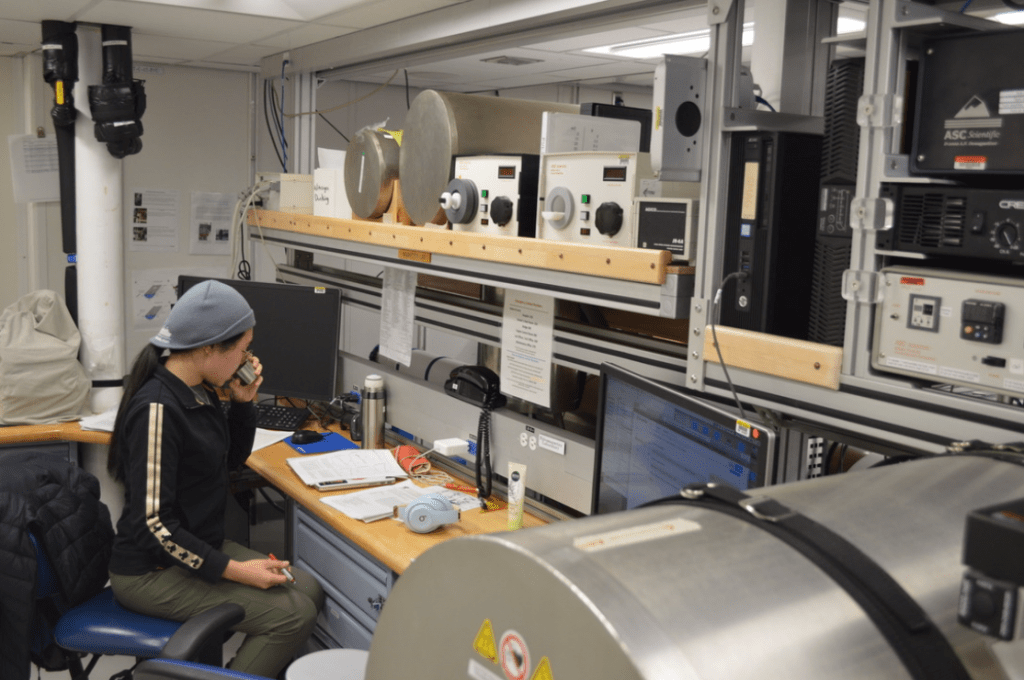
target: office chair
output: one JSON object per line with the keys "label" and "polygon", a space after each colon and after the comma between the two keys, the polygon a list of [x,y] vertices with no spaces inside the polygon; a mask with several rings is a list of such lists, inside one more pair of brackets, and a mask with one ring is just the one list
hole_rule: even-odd
{"label": "office chair", "polygon": [[[57,580],[49,561],[36,536],[28,532],[36,552],[37,574],[36,600],[50,600],[60,615],[53,632],[53,640],[64,653],[72,680],[87,680],[102,655],[122,655],[145,659],[161,655],[174,659],[197,659],[214,667],[222,664],[222,647],[225,633],[244,618],[244,610],[236,604],[221,604],[183,623],[143,615],[125,609],[116,601],[109,587],[79,606],[66,610],[62,605]],[[79,655],[93,654],[84,670]],[[111,678],[131,678],[131,671],[122,671]]]}

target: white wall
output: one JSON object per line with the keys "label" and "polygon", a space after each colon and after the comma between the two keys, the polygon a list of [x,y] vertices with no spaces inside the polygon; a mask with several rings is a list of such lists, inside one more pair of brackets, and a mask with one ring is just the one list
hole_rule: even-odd
{"label": "white wall", "polygon": [[[0,308],[5,308],[19,297],[19,270],[21,257],[20,236],[18,226],[18,216],[14,201],[10,163],[4,161],[0,166],[0,241],[6,245],[0,249]],[[17,108],[19,100],[17,96],[0,96],[0,130],[4,133],[0,143],[7,144],[7,135],[21,133]],[[0,91],[14,95],[16,90],[15,73],[22,68],[22,60],[9,57],[0,57]]]}
{"label": "white wall", "polygon": [[136,76],[144,80],[148,107],[143,117],[142,151],[124,160],[123,189],[125,210],[130,212],[135,188],[178,192],[179,199],[177,251],[167,252],[140,252],[131,250],[131,228],[125,228],[125,270],[126,357],[129,364],[158,329],[158,324],[142,325],[134,318],[133,279],[135,272],[168,269],[178,271],[199,268],[221,277],[229,277],[233,270],[230,255],[193,255],[189,253],[192,192],[228,193],[235,199],[250,186],[252,161],[253,76],[247,73],[162,65],[154,65]]}

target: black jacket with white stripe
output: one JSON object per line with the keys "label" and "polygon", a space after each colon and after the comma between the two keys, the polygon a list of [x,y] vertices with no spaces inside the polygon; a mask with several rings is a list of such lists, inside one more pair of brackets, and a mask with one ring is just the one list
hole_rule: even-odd
{"label": "black jacket with white stripe", "polygon": [[222,551],[228,484],[228,470],[242,464],[250,454],[255,435],[256,409],[251,403],[232,403],[226,418],[212,389],[206,389],[213,406],[203,403],[188,386],[161,365],[151,379],[144,383],[129,404],[120,436],[125,484],[125,505],[118,524],[109,571],[122,575],[141,575],[159,568],[182,567],[213,583],[219,579],[230,560]]}

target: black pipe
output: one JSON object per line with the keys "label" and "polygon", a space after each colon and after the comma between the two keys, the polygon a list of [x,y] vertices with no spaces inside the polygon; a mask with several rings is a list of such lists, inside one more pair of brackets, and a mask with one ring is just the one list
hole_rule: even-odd
{"label": "black pipe", "polygon": [[42,22],[42,38],[43,72],[44,80],[54,88],[54,106],[51,112],[55,127],[58,152],[61,219],[63,250],[68,254],[76,252],[75,142],[74,126],[77,115],[73,97],[73,88],[78,79],[78,46],[75,23],[47,20]]}
{"label": "black pipe", "polygon": [[103,54],[102,84],[89,86],[90,108],[95,125],[94,129],[97,140],[106,143],[109,151],[116,159],[137,153],[142,149],[141,137],[143,130],[141,119],[146,107],[146,99],[142,80],[133,79],[131,41],[131,28],[122,26],[104,25],[101,30]]}

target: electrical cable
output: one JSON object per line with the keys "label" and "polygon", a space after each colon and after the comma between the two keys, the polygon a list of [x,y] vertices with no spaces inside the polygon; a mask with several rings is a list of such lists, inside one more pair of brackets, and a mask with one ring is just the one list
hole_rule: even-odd
{"label": "electrical cable", "polygon": [[282,162],[282,172],[287,174],[287,141],[285,136],[284,117],[284,112],[283,110],[285,98],[285,68],[289,60],[283,60],[281,70],[281,95],[280,104],[281,108],[280,129],[280,134],[281,148],[283,157]]}
{"label": "electrical cable", "polygon": [[322,114],[318,114],[323,121],[327,123],[330,127],[348,143],[350,143],[350,139],[343,133],[328,119]]}
{"label": "electrical cable", "polygon": [[277,141],[275,137],[274,131],[276,123],[272,128],[270,118],[270,104],[269,89],[270,81],[264,80],[264,115],[267,131],[279,163],[283,163],[280,152],[277,145]]}
{"label": "electrical cable", "polygon": [[308,115],[313,115],[327,113],[347,107],[364,100],[372,96],[387,87],[397,75],[401,69],[396,69],[392,75],[379,87],[363,96],[339,105],[333,107],[311,111],[298,112],[291,114],[283,114],[285,118],[290,118]]}
{"label": "electrical cable", "polygon": [[728,370],[723,358],[717,337],[716,328],[716,317],[718,313],[724,287],[731,279],[735,278],[741,281],[746,279],[750,275],[746,272],[737,271],[729,274],[723,279],[714,299],[710,322],[713,340],[720,364],[734,399],[737,405],[742,419],[746,420],[747,416],[729,375]]}
{"label": "electrical cable", "polygon": [[478,425],[477,442],[477,450],[475,458],[475,480],[477,488],[477,494],[480,501],[481,508],[487,509],[486,499],[490,497],[492,490],[492,474],[489,445],[490,420],[491,408],[485,407],[481,409]]}
{"label": "electrical cable", "polygon": [[760,96],[755,95],[755,100],[756,102],[765,106],[772,112],[777,112],[774,108],[767,100]]}

